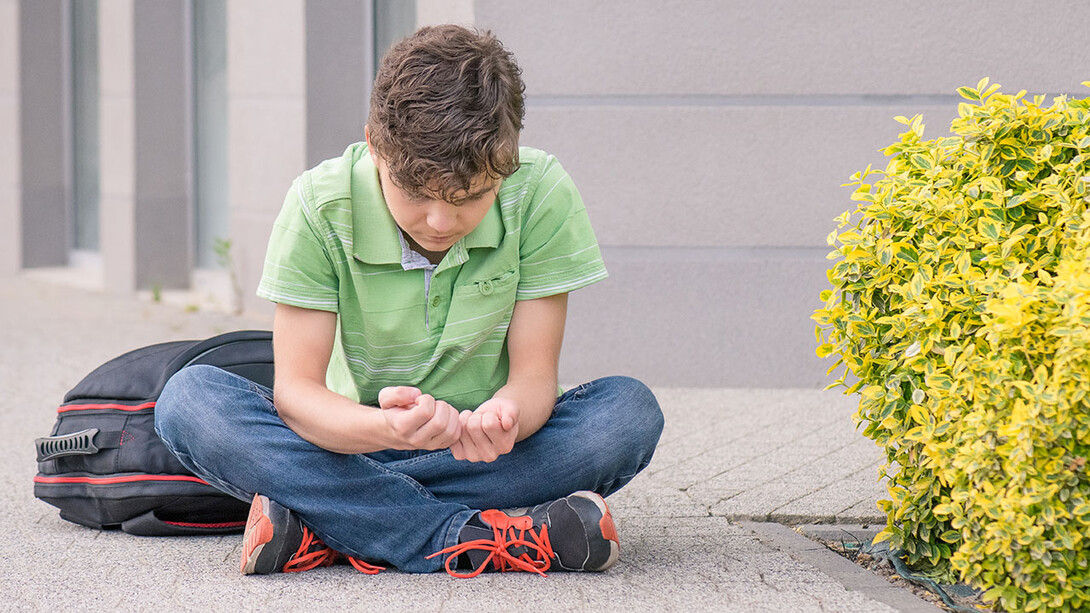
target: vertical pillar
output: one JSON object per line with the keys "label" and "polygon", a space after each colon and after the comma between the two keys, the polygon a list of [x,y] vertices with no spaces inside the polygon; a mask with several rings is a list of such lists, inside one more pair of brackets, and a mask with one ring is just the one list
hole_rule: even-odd
{"label": "vertical pillar", "polygon": [[131,0],[113,0],[99,3],[100,42],[100,89],[101,247],[106,287],[115,294],[156,287],[162,289],[188,288],[192,258],[191,187],[192,178],[191,125],[190,2],[183,0],[144,3]]}
{"label": "vertical pillar", "polygon": [[106,291],[124,294],[137,290],[136,280],[137,250],[136,246],[135,155],[134,50],[134,0],[111,0],[99,3],[100,130],[100,246]]}
{"label": "vertical pillar", "polygon": [[293,179],[306,168],[306,108],[305,44],[306,17],[305,0],[285,0],[274,5],[261,0],[234,0],[227,5],[227,66],[228,114],[230,129],[228,148],[230,184],[232,259],[238,270],[245,308],[268,312],[270,304],[256,298],[254,294],[262,267],[269,234]]}
{"label": "vertical pillar", "polygon": [[0,0],[0,278],[16,274],[22,266],[21,180],[19,117],[20,113],[20,59],[19,4],[17,0]]}
{"label": "vertical pillar", "polygon": [[69,92],[67,85],[67,12],[64,0],[22,0],[18,6],[19,28],[19,92],[20,130],[19,139],[22,162],[20,172],[22,193],[21,204],[22,267],[60,266],[67,263],[69,238],[67,133],[70,127],[68,108]]}
{"label": "vertical pillar", "polygon": [[135,194],[134,239],[136,254],[136,287],[187,288],[192,267],[191,154],[191,3],[185,0],[172,0],[161,2],[136,2],[133,6],[134,95],[135,111]]}

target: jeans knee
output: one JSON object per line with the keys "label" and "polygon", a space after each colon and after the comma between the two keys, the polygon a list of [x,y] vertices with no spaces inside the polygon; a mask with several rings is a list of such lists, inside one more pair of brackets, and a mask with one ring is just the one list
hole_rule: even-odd
{"label": "jeans knee", "polygon": [[592,489],[603,495],[608,495],[621,487],[649,464],[657,446],[663,427],[663,416],[656,397],[645,384],[631,377],[616,376],[596,380],[581,387],[572,395],[573,406],[583,422],[577,434],[584,446],[577,459],[578,466],[573,471],[587,476],[595,485]]}
{"label": "jeans knee", "polygon": [[585,436],[599,450],[594,453],[602,463],[628,467],[633,461],[641,468],[646,465],[657,446],[663,427],[663,416],[657,400],[649,388],[637,379],[623,376],[613,376],[594,381],[584,386],[574,396],[578,403],[589,403]]}
{"label": "jeans knee", "polygon": [[230,374],[216,367],[208,365],[196,365],[182,368],[168,380],[156,402],[155,411],[155,429],[164,441],[175,442],[193,437],[206,424],[214,419],[218,404],[215,390]]}
{"label": "jeans knee", "polygon": [[642,382],[634,378],[625,376],[617,376],[606,379],[615,391],[614,407],[621,412],[629,438],[628,443],[641,450],[652,450],[656,447],[664,426],[664,417],[657,399],[651,390]]}

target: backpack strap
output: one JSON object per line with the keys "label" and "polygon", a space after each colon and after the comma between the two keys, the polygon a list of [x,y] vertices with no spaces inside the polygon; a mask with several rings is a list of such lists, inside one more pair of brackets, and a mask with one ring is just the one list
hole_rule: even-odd
{"label": "backpack strap", "polygon": [[103,449],[118,448],[124,443],[125,432],[121,431],[102,431],[97,428],[90,428],[81,431],[63,435],[56,435],[34,439],[37,452],[37,461],[41,462],[62,457],[76,455],[92,455]]}
{"label": "backpack strap", "polygon": [[126,533],[139,536],[190,536],[231,534],[241,532],[246,524],[246,520],[211,522],[185,521],[172,521],[160,519],[153,510],[120,523],[121,530]]}

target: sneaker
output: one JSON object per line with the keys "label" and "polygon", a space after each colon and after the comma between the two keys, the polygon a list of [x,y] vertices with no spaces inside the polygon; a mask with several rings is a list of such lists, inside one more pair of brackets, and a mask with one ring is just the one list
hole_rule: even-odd
{"label": "sneaker", "polygon": [[240,569],[243,574],[267,574],[277,572],[298,572],[333,564],[340,558],[345,558],[358,570],[366,574],[376,574],[382,569],[357,559],[342,555],[325,545],[323,541],[298,519],[292,511],[261,494],[256,494],[252,503],[244,534]]}
{"label": "sneaker", "polygon": [[[493,571],[517,570],[545,575],[546,570],[602,572],[614,565],[619,556],[619,543],[616,528],[607,505],[602,497],[590,491],[580,491],[561,499],[526,508],[482,511],[472,519],[461,532],[459,544],[435,553],[427,558],[449,553],[445,566],[448,573],[456,577],[474,577],[487,569],[491,561]],[[459,566],[472,569],[469,573],[457,573]]]}

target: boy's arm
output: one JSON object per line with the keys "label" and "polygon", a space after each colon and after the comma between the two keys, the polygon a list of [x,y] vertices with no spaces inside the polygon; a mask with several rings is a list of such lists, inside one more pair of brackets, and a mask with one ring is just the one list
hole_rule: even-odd
{"label": "boy's arm", "polygon": [[388,449],[444,449],[460,437],[461,427],[456,411],[445,402],[438,401],[412,387],[387,387],[379,393],[380,409],[359,404],[328,389],[325,384],[326,372],[334,343],[337,321],[336,313],[277,304],[273,328],[275,373],[274,404],[281,419],[302,438],[325,449],[340,453],[365,453]]}
{"label": "boy's arm", "polygon": [[494,396],[472,412],[460,413],[463,429],[462,437],[450,448],[456,459],[490,462],[511,450],[515,442],[527,438],[541,428],[551,415],[557,399],[558,365],[566,317],[567,297],[566,293],[542,298],[516,302],[508,331],[507,341],[510,367],[508,381]]}

